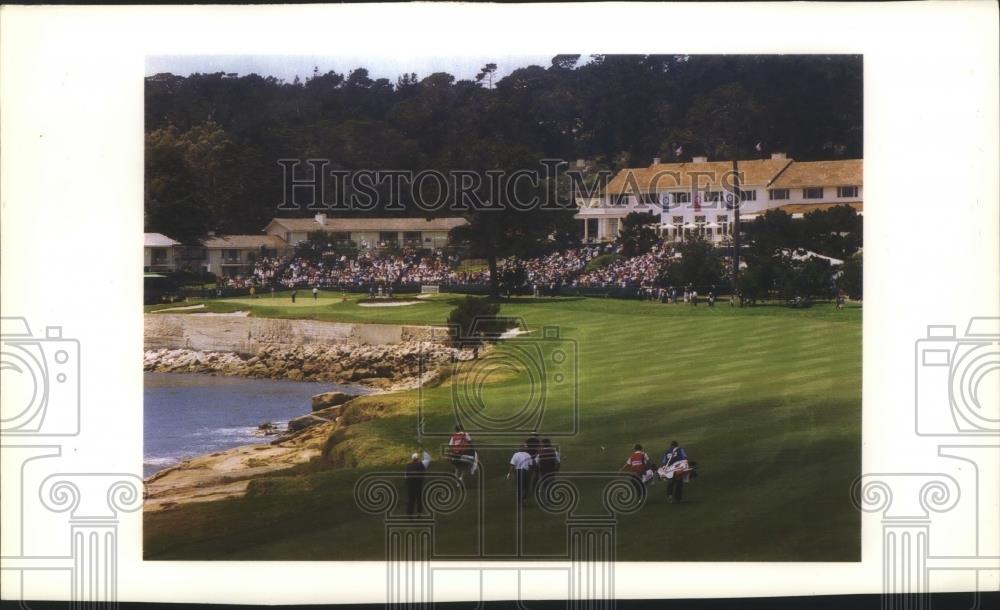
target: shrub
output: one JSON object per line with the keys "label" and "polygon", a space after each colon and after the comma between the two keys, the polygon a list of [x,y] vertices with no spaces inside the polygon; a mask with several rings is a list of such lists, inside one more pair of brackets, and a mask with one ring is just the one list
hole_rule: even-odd
{"label": "shrub", "polygon": [[211,272],[186,268],[168,273],[167,276],[178,286],[213,284],[217,281],[216,276]]}
{"label": "shrub", "polygon": [[620,259],[621,255],[612,253],[610,254],[605,254],[597,256],[588,261],[584,269],[587,272],[595,271],[611,264]]}
{"label": "shrub", "polygon": [[837,282],[837,286],[849,295],[852,299],[856,299],[860,300],[863,296],[863,256],[860,251],[846,260],[840,272]]}
{"label": "shrub", "polygon": [[509,326],[510,322],[499,317],[500,305],[487,299],[470,296],[466,296],[450,313],[447,322],[450,328],[452,342],[471,340],[479,340],[485,337],[497,335]]}

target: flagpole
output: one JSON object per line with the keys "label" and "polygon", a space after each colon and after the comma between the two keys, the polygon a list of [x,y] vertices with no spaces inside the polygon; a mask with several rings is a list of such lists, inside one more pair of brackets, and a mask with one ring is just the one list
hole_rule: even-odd
{"label": "flagpole", "polygon": [[734,215],[733,236],[732,291],[735,296],[738,292],[738,283],[740,239],[740,209],[741,205],[740,196],[740,186],[738,168],[738,154],[735,154],[733,160],[734,186],[734,193],[733,197],[734,207]]}

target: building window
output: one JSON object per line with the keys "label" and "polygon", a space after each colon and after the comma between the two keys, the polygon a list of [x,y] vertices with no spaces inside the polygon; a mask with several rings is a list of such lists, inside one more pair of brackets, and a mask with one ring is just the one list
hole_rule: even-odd
{"label": "building window", "polygon": [[727,235],[729,232],[729,215],[718,215],[716,221],[719,225],[718,234],[723,235]]}
{"label": "building window", "polygon": [[843,186],[837,188],[837,198],[854,198],[858,197],[858,186]]}
{"label": "building window", "polygon": [[625,193],[621,193],[612,196],[612,206],[627,206],[630,201],[630,195]]}
{"label": "building window", "polygon": [[750,201],[756,201],[757,197],[757,193],[756,190],[739,190],[739,198],[741,202]]}
{"label": "building window", "polygon": [[720,202],[722,199],[722,195],[721,191],[708,191],[705,195],[704,202]]}
{"label": "building window", "polygon": [[613,238],[617,238],[620,228],[619,219],[613,218],[608,220],[608,237]]}
{"label": "building window", "polygon": [[695,230],[696,234],[701,235],[705,235],[706,231],[710,231],[710,229],[706,229],[705,225],[706,223],[706,216],[694,216],[694,223],[696,226]]}
{"label": "building window", "polygon": [[166,264],[167,258],[167,252],[165,248],[152,248],[152,259],[151,264],[156,265],[162,265]]}
{"label": "building window", "polygon": [[824,189],[821,187],[808,187],[803,189],[803,199],[819,199],[823,198],[824,194]]}
{"label": "building window", "polygon": [[785,200],[789,199],[789,189],[771,189],[769,192],[769,196],[770,200]]}
{"label": "building window", "polygon": [[235,263],[239,262],[240,258],[239,254],[239,250],[231,249],[223,250],[223,260],[228,263]]}
{"label": "building window", "polygon": [[398,240],[398,232],[394,231],[379,231],[379,241],[382,243],[396,243]]}
{"label": "building window", "polygon": [[659,198],[658,194],[654,193],[642,193],[639,197],[640,204],[645,205],[659,205]]}
{"label": "building window", "polygon": [[673,203],[678,204],[690,203],[691,198],[689,192],[677,192],[673,194]]}

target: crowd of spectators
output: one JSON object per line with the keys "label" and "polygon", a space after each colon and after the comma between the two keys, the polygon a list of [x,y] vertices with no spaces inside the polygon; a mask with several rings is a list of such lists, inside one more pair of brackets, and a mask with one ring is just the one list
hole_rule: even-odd
{"label": "crowd of spectators", "polygon": [[610,287],[615,288],[650,287],[654,285],[662,268],[674,254],[672,246],[666,243],[657,244],[649,253],[629,258],[622,257],[615,260],[609,264],[582,274],[575,279],[573,285],[581,287]]}
{"label": "crowd of spectators", "polygon": [[[528,286],[549,288],[569,284],[585,267],[590,260],[601,254],[612,252],[614,247],[610,244],[585,246],[554,252],[545,256],[528,259],[523,259],[515,256],[503,259],[498,262],[498,272],[502,276],[511,271],[523,270],[525,282]],[[470,283],[485,284],[489,282],[489,270],[484,270],[470,276]]]}
{"label": "crowd of spectators", "polygon": [[353,258],[346,255],[327,257],[317,261],[302,257],[283,260],[266,258],[258,260],[249,275],[228,276],[224,284],[232,289],[253,286],[276,285],[289,288],[297,286],[315,286],[323,288],[349,287],[367,287],[374,284],[383,285],[404,283],[423,284],[436,284],[453,282],[455,274],[453,268],[458,260],[439,252],[425,253],[415,250],[407,250],[397,254],[380,254],[369,250]]}
{"label": "crowd of spectators", "polygon": [[[257,260],[250,274],[225,277],[224,285],[229,288],[276,286],[286,288],[308,286],[324,288],[367,288],[373,285],[424,284],[489,284],[489,271],[460,272],[458,268],[459,258],[442,253],[408,249],[399,253],[389,254],[366,250],[355,257],[345,255],[324,257],[318,261],[296,256],[290,259],[262,258]],[[523,284],[537,293],[547,293],[565,286],[576,287],[625,288],[653,286],[662,266],[674,255],[670,244],[657,244],[650,253],[630,258],[620,257],[606,265],[587,271],[587,266],[595,257],[606,254],[621,254],[621,248],[611,243],[572,248],[529,259],[510,257],[498,261],[498,270],[502,278],[512,271],[523,271]]]}

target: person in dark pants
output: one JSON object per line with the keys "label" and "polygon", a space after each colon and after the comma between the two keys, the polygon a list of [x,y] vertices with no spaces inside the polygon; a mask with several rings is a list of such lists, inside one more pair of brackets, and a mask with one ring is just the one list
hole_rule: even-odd
{"label": "person in dark pants", "polygon": [[[662,459],[662,465],[668,468],[674,467],[675,471],[672,478],[668,479],[667,488],[668,502],[680,502],[683,494],[684,479],[687,474],[687,456],[685,451],[676,440],[671,442],[670,446],[665,452]],[[684,464],[680,464],[683,460]]]}
{"label": "person in dark pants", "polygon": [[296,303],[297,289],[293,289],[291,292],[291,299],[292,303]]}
{"label": "person in dark pants", "polygon": [[543,481],[543,485],[547,485],[545,482],[547,476],[553,474],[558,470],[560,463],[560,456],[558,451],[551,443],[550,439],[546,438],[541,441],[541,446],[538,453],[537,460],[538,473],[539,481]]}
{"label": "person in dark pants", "polygon": [[538,462],[539,451],[541,447],[541,442],[537,434],[534,431],[531,436],[525,441],[526,448],[528,453],[532,459],[531,469],[529,471],[529,492],[533,493],[539,479]]}
{"label": "person in dark pants", "polygon": [[406,482],[407,494],[407,515],[412,517],[423,513],[422,493],[426,468],[418,453],[412,453],[411,460],[406,466],[404,476]]}

